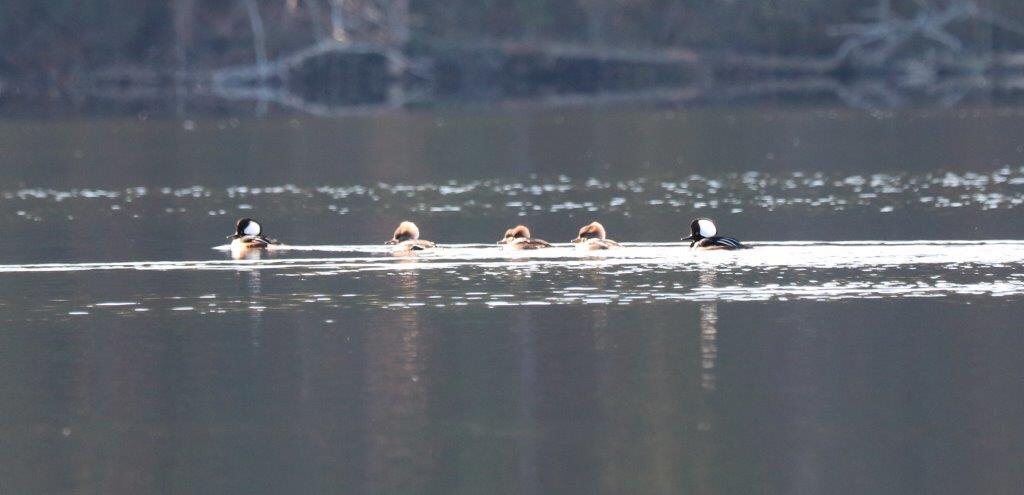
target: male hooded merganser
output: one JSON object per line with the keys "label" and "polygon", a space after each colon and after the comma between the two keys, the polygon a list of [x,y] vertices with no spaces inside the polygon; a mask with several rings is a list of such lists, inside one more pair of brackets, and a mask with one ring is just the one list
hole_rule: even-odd
{"label": "male hooded merganser", "polygon": [[231,247],[235,249],[244,248],[265,248],[271,245],[280,244],[277,240],[268,238],[262,234],[262,226],[257,222],[249,218],[242,218],[237,221],[235,234],[226,237],[232,240]]}
{"label": "male hooded merganser", "polygon": [[395,231],[392,239],[386,242],[386,244],[395,246],[393,250],[393,254],[407,254],[413,251],[419,251],[429,249],[435,247],[435,243],[430,241],[423,240],[419,240],[419,229],[414,223],[407,221],[402,221]]}
{"label": "male hooded merganser", "polygon": [[691,241],[690,247],[698,249],[715,250],[725,250],[746,249],[750,248],[734,238],[728,237],[717,236],[717,228],[712,220],[705,218],[700,218],[692,221],[690,226],[691,232],[691,236],[680,239]]}
{"label": "male hooded merganser", "polygon": [[620,244],[615,241],[606,239],[606,233],[604,227],[596,221],[582,227],[579,231],[578,237],[569,242],[575,243],[577,249],[586,250],[600,250],[620,247]]}
{"label": "male hooded merganser", "polygon": [[523,225],[519,225],[513,228],[508,229],[501,240],[497,241],[498,244],[505,244],[505,249],[528,250],[551,247],[551,244],[546,241],[539,239],[533,239],[528,228]]}

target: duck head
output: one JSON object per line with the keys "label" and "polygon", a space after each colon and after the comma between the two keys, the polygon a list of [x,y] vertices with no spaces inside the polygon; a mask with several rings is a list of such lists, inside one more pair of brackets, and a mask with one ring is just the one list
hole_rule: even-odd
{"label": "duck head", "polygon": [[699,218],[692,221],[690,225],[691,235],[680,240],[687,241],[691,241],[695,242],[705,238],[715,237],[717,234],[717,228],[712,220],[705,218]]}
{"label": "duck head", "polygon": [[531,237],[529,229],[523,225],[519,225],[506,231],[503,238],[496,243],[501,244],[507,244],[513,242],[517,239],[523,238],[527,239]]}
{"label": "duck head", "polygon": [[247,218],[240,218],[236,223],[236,229],[235,234],[227,236],[228,239],[240,238],[246,236],[257,236],[262,234],[262,228],[260,224],[254,220],[246,217]]}
{"label": "duck head", "polygon": [[599,223],[595,221],[583,227],[579,230],[578,237],[570,242],[577,243],[584,242],[589,239],[606,239],[606,233],[604,227]]}
{"label": "duck head", "polygon": [[393,238],[385,243],[391,245],[410,240],[417,240],[419,237],[419,229],[415,224],[409,221],[402,221],[393,234]]}

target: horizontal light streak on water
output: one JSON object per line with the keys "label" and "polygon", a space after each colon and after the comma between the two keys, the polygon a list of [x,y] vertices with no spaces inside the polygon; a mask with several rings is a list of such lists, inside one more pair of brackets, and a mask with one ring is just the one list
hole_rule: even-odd
{"label": "horizontal light streak on water", "polygon": [[[287,246],[264,253],[255,250],[247,253],[256,259],[23,264],[0,265],[0,273],[97,271],[102,270],[139,270],[158,271],[181,270],[242,270],[265,269],[290,270],[322,270],[341,269],[353,271],[447,269],[468,266],[487,268],[512,268],[544,266],[583,267],[618,265],[656,265],[712,269],[718,265],[731,267],[785,267],[852,268],[864,266],[957,265],[1000,265],[1024,263],[1024,241],[994,240],[990,241],[916,241],[787,242],[753,243],[754,249],[737,251],[694,251],[679,243],[627,243],[620,249],[601,251],[578,251],[566,244],[547,249],[528,251],[506,251],[492,245],[453,245],[412,256],[396,257],[388,256],[389,251],[378,246]],[[354,256],[320,258],[274,258],[276,252],[353,252]]]}
{"label": "horizontal light streak on water", "polygon": [[[555,289],[547,293],[531,293],[508,297],[498,294],[479,293],[479,296],[467,297],[457,294],[443,295],[428,299],[415,298],[411,295],[370,293],[349,299],[334,301],[310,301],[305,294],[280,294],[255,304],[250,300],[224,300],[214,308],[195,304],[182,305],[181,299],[168,298],[164,307],[156,300],[149,301],[157,311],[215,313],[249,313],[255,311],[291,310],[312,305],[328,308],[366,307],[392,309],[414,308],[423,306],[444,307],[470,306],[505,307],[540,305],[617,304],[639,304],[672,301],[701,302],[786,301],[835,301],[853,299],[933,298],[976,296],[999,298],[1024,295],[1024,280],[959,283],[935,281],[931,284],[872,282],[862,280],[839,284],[833,282],[823,285],[785,284],[772,284],[761,286],[726,285],[721,287],[698,286],[679,291],[649,291],[624,289],[618,292],[582,293]],[[32,309],[70,315],[104,314],[137,315],[138,309],[91,305],[67,307],[57,304]]]}

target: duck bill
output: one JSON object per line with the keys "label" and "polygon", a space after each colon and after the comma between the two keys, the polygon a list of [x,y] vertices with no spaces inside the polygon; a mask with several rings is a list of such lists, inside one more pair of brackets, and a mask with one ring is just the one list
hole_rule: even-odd
{"label": "duck bill", "polygon": [[582,242],[585,239],[577,237],[579,238],[577,238],[573,239],[569,242],[575,244]]}
{"label": "duck bill", "polygon": [[392,239],[385,242],[384,245],[394,245],[398,243],[398,242],[396,239]]}
{"label": "duck bill", "polygon": [[695,235],[690,235],[690,236],[679,239],[682,241],[692,241],[696,240],[694,236]]}

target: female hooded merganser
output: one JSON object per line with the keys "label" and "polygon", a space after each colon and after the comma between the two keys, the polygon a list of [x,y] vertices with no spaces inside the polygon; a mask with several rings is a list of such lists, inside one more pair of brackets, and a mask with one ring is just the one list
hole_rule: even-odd
{"label": "female hooded merganser", "polygon": [[715,250],[725,250],[746,249],[750,248],[734,238],[717,236],[717,228],[712,220],[705,218],[700,218],[692,221],[690,226],[691,230],[691,235],[680,240],[691,241],[690,247],[698,249]]}
{"label": "female hooded merganser", "polygon": [[262,226],[257,222],[249,218],[242,218],[237,221],[235,234],[226,237],[232,239],[231,246],[234,249],[247,248],[265,248],[271,245],[280,244],[277,240],[268,238],[262,234]]}
{"label": "female hooded merganser", "polygon": [[570,241],[576,244],[576,249],[587,250],[601,250],[621,247],[616,241],[606,239],[606,233],[604,227],[599,223],[595,221],[581,228],[577,238]]}
{"label": "female hooded merganser", "polygon": [[551,244],[546,241],[539,239],[533,239],[528,228],[523,225],[519,225],[513,228],[508,229],[501,240],[497,241],[498,244],[505,244],[505,249],[528,250],[551,247]]}
{"label": "female hooded merganser", "polygon": [[395,231],[392,239],[386,242],[386,244],[395,246],[393,250],[393,254],[407,254],[413,251],[419,251],[429,249],[435,247],[435,243],[430,241],[423,240],[419,240],[419,229],[414,223],[407,221],[402,221]]}

